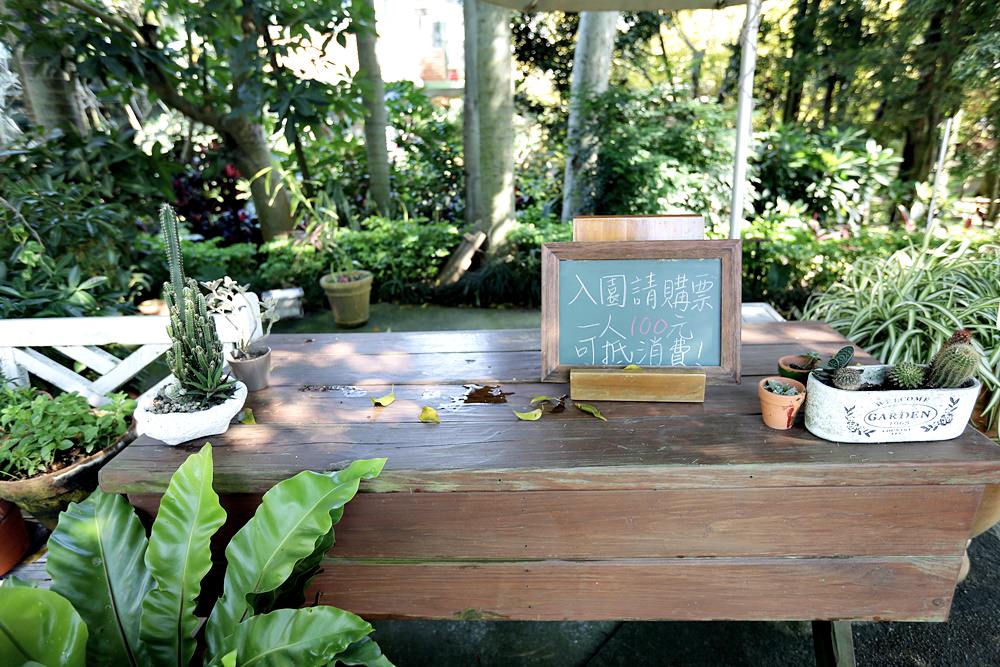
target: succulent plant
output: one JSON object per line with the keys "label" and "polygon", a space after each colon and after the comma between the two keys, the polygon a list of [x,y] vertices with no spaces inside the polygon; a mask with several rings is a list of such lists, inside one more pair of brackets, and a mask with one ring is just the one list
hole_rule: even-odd
{"label": "succulent plant", "polygon": [[981,356],[977,349],[970,343],[953,343],[940,349],[933,359],[927,374],[927,385],[936,388],[954,388],[963,387],[974,377],[981,362]]}
{"label": "succulent plant", "polygon": [[770,392],[778,395],[789,396],[794,396],[799,394],[799,390],[793,385],[773,380],[768,380],[765,384],[765,389]]}
{"label": "succulent plant", "polygon": [[831,381],[834,374],[837,370],[846,367],[853,359],[855,351],[853,346],[849,345],[842,348],[823,366],[813,371],[813,374],[817,376],[822,380],[827,382]]}
{"label": "succulent plant", "polygon": [[956,330],[948,340],[943,344],[942,348],[949,347],[956,344],[970,344],[972,340],[972,335],[970,330],[964,328]]}
{"label": "succulent plant", "polygon": [[897,364],[890,369],[887,374],[887,379],[892,386],[902,389],[919,389],[924,385],[925,379],[925,369],[921,365],[908,361],[904,361]]}
{"label": "succulent plant", "polygon": [[838,389],[848,391],[856,391],[860,389],[862,385],[862,373],[860,369],[854,368],[840,368],[832,373],[832,385]]}

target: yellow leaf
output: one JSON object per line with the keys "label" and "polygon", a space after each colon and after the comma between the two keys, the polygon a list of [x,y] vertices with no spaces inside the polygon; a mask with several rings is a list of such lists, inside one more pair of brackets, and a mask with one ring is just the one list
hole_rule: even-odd
{"label": "yellow leaf", "polygon": [[378,398],[370,398],[373,406],[382,407],[386,407],[392,404],[395,400],[395,396],[394,391],[390,391],[390,393]]}
{"label": "yellow leaf", "polygon": [[607,420],[596,407],[590,404],[586,403],[575,403],[574,405],[580,410],[593,416],[603,421],[607,421]]}
{"label": "yellow leaf", "polygon": [[521,420],[528,421],[537,421],[541,417],[543,412],[541,408],[525,412],[519,412],[515,410],[513,411],[516,416]]}
{"label": "yellow leaf", "polygon": [[256,424],[255,417],[251,408],[245,408],[238,414],[238,423],[246,425],[252,425]]}
{"label": "yellow leaf", "polygon": [[550,396],[542,395],[532,397],[529,404],[533,405],[546,402],[555,404],[559,402],[559,399]]}
{"label": "yellow leaf", "polygon": [[441,423],[441,421],[436,410],[432,407],[428,406],[423,406],[418,418],[420,422],[429,423]]}
{"label": "yellow leaf", "polygon": [[634,371],[641,370],[641,366],[640,366],[636,364],[629,364],[624,367],[623,370],[628,371]]}

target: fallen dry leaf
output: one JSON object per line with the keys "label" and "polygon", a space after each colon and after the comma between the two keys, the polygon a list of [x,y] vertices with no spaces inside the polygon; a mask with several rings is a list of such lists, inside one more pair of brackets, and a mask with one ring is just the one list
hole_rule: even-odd
{"label": "fallen dry leaf", "polygon": [[373,398],[375,397],[370,397],[373,406],[382,407],[386,407],[392,404],[395,400],[395,396],[394,391],[390,391],[390,393],[385,395],[381,397]]}
{"label": "fallen dry leaf", "polygon": [[257,423],[254,415],[252,409],[248,408],[244,408],[238,415],[238,423],[246,425],[253,425]]}
{"label": "fallen dry leaf", "polygon": [[623,370],[628,371],[632,371],[641,370],[641,366],[640,366],[636,364],[629,364],[624,367]]}
{"label": "fallen dry leaf", "polygon": [[555,404],[559,402],[559,399],[554,397],[543,395],[533,397],[530,401],[531,405],[536,405],[534,404],[546,402]]}
{"label": "fallen dry leaf", "polygon": [[436,410],[432,407],[428,406],[423,406],[418,418],[420,422],[429,423],[441,423],[441,421]]}
{"label": "fallen dry leaf", "polygon": [[596,407],[590,404],[586,403],[573,403],[578,409],[595,417],[603,421],[607,421],[607,420]]}
{"label": "fallen dry leaf", "polygon": [[536,421],[541,418],[543,412],[541,408],[533,410],[524,412],[520,412],[515,410],[513,411],[516,416],[521,420],[528,421]]}

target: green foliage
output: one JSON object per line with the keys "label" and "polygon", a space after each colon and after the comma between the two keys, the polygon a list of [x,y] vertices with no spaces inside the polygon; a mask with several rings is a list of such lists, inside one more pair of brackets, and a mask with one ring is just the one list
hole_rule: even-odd
{"label": "green foliage", "polygon": [[817,218],[820,223],[828,227],[841,224],[860,225],[870,218],[873,198],[888,188],[898,161],[891,149],[880,146],[859,129],[810,131],[798,126],[780,126],[757,137],[758,150],[752,164],[758,183],[757,211],[762,213],[780,202],[800,205],[807,216]]}
{"label": "green foliage", "polygon": [[982,360],[982,354],[970,343],[957,343],[950,345],[944,345],[932,359],[927,375],[928,386],[940,388],[956,388],[965,386],[968,382],[974,378]]}
{"label": "green foliage", "polygon": [[5,582],[0,588],[0,665],[57,665],[61,667],[85,667],[85,648],[88,642],[88,628],[69,602],[54,592],[27,587],[10,586]]}
{"label": "green foliage", "polygon": [[977,345],[988,352],[978,373],[990,395],[985,408],[985,415],[991,425],[996,425],[1000,412],[1000,333],[995,323],[1000,305],[1000,258],[996,247],[986,245],[974,250],[970,241],[959,243],[950,240],[934,247],[913,247],[896,253],[888,260],[877,258],[859,259],[840,281],[810,299],[804,314],[806,318],[826,321],[856,344],[889,365],[904,361],[925,362],[958,327],[968,328],[976,337]]}
{"label": "green foliage", "polygon": [[113,394],[109,404],[99,409],[93,409],[82,395],[70,392],[53,397],[34,388],[12,388],[4,386],[0,392],[0,477],[26,478],[51,471],[72,463],[79,457],[103,450],[118,441],[128,429],[128,420],[135,407],[135,402],[123,394]]}
{"label": "green foliage", "polygon": [[[224,246],[221,238],[210,239],[183,243],[181,249],[185,274],[198,282],[205,282],[219,279],[228,275],[241,284],[252,284],[256,286],[258,273],[256,264],[258,252],[257,245],[250,243],[238,243]],[[169,277],[163,259],[165,250],[162,236],[142,233],[136,237],[135,245],[140,256],[139,265],[143,273],[149,276],[148,284],[160,286]],[[264,289],[271,287],[265,284]]]}
{"label": "green foliage", "polygon": [[856,391],[860,389],[862,385],[862,376],[861,369],[842,367],[835,370],[832,374],[832,383],[835,388],[847,391]]}
{"label": "green foliage", "polygon": [[[87,642],[87,665],[186,665],[202,640],[195,603],[210,565],[210,540],[226,518],[213,487],[211,446],[206,444],[199,453],[192,454],[171,478],[148,541],[139,520],[123,497],[97,491],[82,503],[70,505],[50,539],[49,571],[55,593],[24,588],[29,599],[57,593],[70,602],[90,630],[91,641]],[[286,598],[269,594],[292,582],[300,596],[312,575],[296,578],[301,563],[314,558],[316,547],[329,548],[333,542],[333,525],[340,520],[345,504],[356,494],[360,480],[378,476],[385,459],[353,462],[345,471],[324,474],[304,472],[276,485],[265,495],[253,518],[233,537],[226,551],[225,595],[215,603],[207,627],[205,664],[273,664],[264,658],[280,660],[278,664],[331,665],[338,661],[382,667],[391,665],[368,637],[372,627],[357,616],[331,607],[289,608],[280,605]],[[17,611],[0,604],[0,627]],[[24,642],[33,641],[43,628],[25,628]],[[202,594],[200,602],[208,609],[214,604]]]}
{"label": "green foliage", "polygon": [[220,403],[232,395],[236,383],[226,380],[224,373],[225,360],[214,320],[208,314],[206,302],[197,282],[184,277],[176,215],[168,205],[163,205],[160,220],[170,278],[163,286],[163,294],[170,316],[167,332],[171,340],[171,346],[167,351],[167,361],[177,382],[166,386],[160,393],[167,403],[185,411],[204,409]]}
{"label": "green foliage", "polygon": [[799,390],[791,384],[773,380],[769,380],[765,382],[765,389],[768,391],[777,395],[790,396],[794,396],[799,394]]}
{"label": "green foliage", "polygon": [[325,295],[319,284],[320,277],[326,273],[329,268],[328,257],[313,244],[290,238],[279,238],[262,245],[260,249],[265,258],[258,268],[256,277],[251,284],[255,289],[261,290],[277,288],[300,287],[304,290],[304,301],[307,308],[317,310],[325,305]]}
{"label": "green foliage", "polygon": [[901,389],[919,389],[924,385],[925,379],[925,370],[923,366],[911,361],[902,361],[891,367],[887,373],[887,379],[892,386]]}

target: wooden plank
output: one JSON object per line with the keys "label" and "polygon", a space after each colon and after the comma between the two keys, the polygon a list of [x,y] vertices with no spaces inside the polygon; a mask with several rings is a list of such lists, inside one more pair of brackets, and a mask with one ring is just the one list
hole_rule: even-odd
{"label": "wooden plank", "polygon": [[680,214],[620,216],[578,216],[573,218],[572,225],[573,241],[627,241],[704,240],[704,216],[685,213]]}
{"label": "wooden plank", "polygon": [[[101,346],[111,344],[131,345],[160,344],[169,344],[166,328],[170,318],[163,316],[111,316],[106,317],[54,318],[32,318],[0,320],[0,347]],[[247,337],[246,331],[253,331],[252,327],[256,327],[256,334],[260,334],[259,318],[243,323],[239,317],[231,321],[225,315],[214,315],[220,339],[223,343],[231,343]],[[256,303],[256,296],[249,292],[246,297],[250,303]],[[245,330],[235,325],[240,324]]]}
{"label": "wooden plank", "polygon": [[946,621],[961,558],[713,559],[651,559],[584,562],[552,561],[513,563],[406,563],[329,559],[307,592],[307,599],[347,609],[366,618],[413,618],[483,620],[802,620],[825,619]]}
{"label": "wooden plank", "polygon": [[114,369],[121,360],[96,346],[56,346],[55,349],[73,360],[81,363],[97,372],[102,374],[107,373]]}
{"label": "wooden plank", "polygon": [[386,471],[367,488],[384,491],[415,490],[434,491],[821,486],[1000,483],[1000,447],[972,428],[955,440],[925,443],[841,444],[819,440],[798,426],[788,431],[771,431],[754,415],[662,417],[618,418],[615,404],[607,403],[604,423],[581,414],[579,419],[538,421],[422,424],[412,423],[366,423],[296,427],[261,424],[232,426],[226,434],[196,441],[192,446],[169,447],[147,437],[140,437],[100,471],[103,489],[114,492],[162,492],[170,475],[205,439],[215,443],[216,487],[218,491],[257,493],[302,470],[338,470],[354,459],[388,456]]}
{"label": "wooden plank", "polygon": [[817,667],[856,667],[852,627],[850,622],[840,621],[813,621],[812,625],[814,648]]}
{"label": "wooden plank", "polygon": [[96,406],[107,402],[106,398],[94,390],[91,382],[77,373],[30,348],[12,348],[13,356],[16,363],[30,373],[50,383],[63,390],[76,392],[87,398],[90,404]]}
{"label": "wooden plank", "polygon": [[147,344],[137,349],[119,363],[116,368],[107,373],[93,383],[93,390],[103,395],[114,391],[167,351],[170,346],[166,344]]}
{"label": "wooden plank", "polygon": [[628,370],[579,368],[570,370],[570,395],[573,400],[602,401],[626,401],[700,403],[705,401],[706,376],[695,369],[660,369],[656,368]]}

